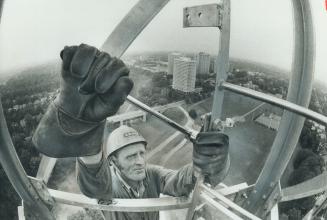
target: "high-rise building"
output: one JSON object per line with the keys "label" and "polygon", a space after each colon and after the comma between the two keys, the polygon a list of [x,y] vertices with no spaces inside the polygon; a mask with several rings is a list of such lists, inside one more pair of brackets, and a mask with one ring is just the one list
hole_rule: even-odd
{"label": "high-rise building", "polygon": [[172,84],[173,89],[175,89],[187,93],[192,92],[195,90],[196,72],[196,61],[192,60],[189,58],[184,57],[174,58],[173,86]]}
{"label": "high-rise building", "polygon": [[174,71],[173,72],[174,66],[174,59],[182,56],[182,54],[177,52],[171,52],[173,53],[169,53],[168,56],[168,74],[171,75],[172,75]]}
{"label": "high-rise building", "polygon": [[210,66],[209,71],[212,73],[216,73],[217,71],[217,56],[213,56],[212,58],[211,56],[210,62]]}
{"label": "high-rise building", "polygon": [[198,53],[200,54],[197,54],[196,58],[197,62],[197,74],[207,74],[209,73],[210,63],[210,55],[206,53],[202,52]]}

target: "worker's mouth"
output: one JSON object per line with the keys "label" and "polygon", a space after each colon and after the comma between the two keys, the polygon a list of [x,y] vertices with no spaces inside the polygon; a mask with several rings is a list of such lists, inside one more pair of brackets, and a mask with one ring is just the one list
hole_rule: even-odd
{"label": "worker's mouth", "polygon": [[136,168],[138,169],[134,169],[135,173],[140,174],[145,172],[145,169],[143,168]]}

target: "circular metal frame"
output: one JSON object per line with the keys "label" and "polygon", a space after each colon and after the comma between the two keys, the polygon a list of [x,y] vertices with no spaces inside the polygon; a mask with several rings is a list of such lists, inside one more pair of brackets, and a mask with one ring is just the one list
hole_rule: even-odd
{"label": "circular metal frame", "polygon": [[[293,56],[292,78],[289,86],[287,100],[294,103],[305,107],[309,104],[312,86],[314,63],[314,39],[311,10],[308,0],[292,0],[293,4],[295,27],[295,46]],[[304,123],[304,118],[293,113],[285,111],[282,118],[281,124],[271,150],[268,158],[245,207],[250,211],[260,213],[262,208],[262,199],[267,198],[277,184],[294,150]],[[155,16],[170,0],[158,0],[154,1],[144,0],[140,0],[125,17],[111,34],[103,45],[102,49],[109,51],[114,55],[120,57],[138,35]],[[44,204],[34,203],[38,196],[38,192],[32,187],[30,182],[26,179],[21,179],[21,176],[26,176],[14,150],[10,137],[3,119],[1,122],[1,139],[3,140],[1,148],[1,162],[9,178],[26,205],[32,207],[45,219],[52,219],[49,215]],[[0,12],[4,2],[0,1]],[[30,195],[32,191],[36,195]]]}

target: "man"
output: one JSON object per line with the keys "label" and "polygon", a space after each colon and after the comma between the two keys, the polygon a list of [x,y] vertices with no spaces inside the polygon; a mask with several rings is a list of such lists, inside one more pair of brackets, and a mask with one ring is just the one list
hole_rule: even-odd
{"label": "man", "polygon": [[[187,196],[193,188],[196,179],[194,175],[195,170],[205,175],[205,180],[213,185],[218,184],[225,176],[229,167],[228,150],[228,136],[214,132],[201,132],[194,141],[193,158],[193,163],[185,166],[177,171],[166,169],[158,166],[146,165],[146,140],[134,129],[127,126],[122,126],[112,132],[105,144],[102,144],[102,137],[106,118],[116,113],[133,87],[133,83],[128,77],[129,71],[122,61],[87,45],[83,44],[79,46],[65,47],[61,53],[61,57],[63,61],[60,94],[50,106],[41,121],[33,137],[34,145],[43,153],[51,157],[77,157],[77,174],[78,182],[82,192],[89,197],[95,198],[102,202],[109,202],[114,198],[157,198],[161,193],[176,196]],[[105,212],[106,219],[133,220],[143,219],[150,220],[159,218],[158,212],[141,213],[121,212]]]}

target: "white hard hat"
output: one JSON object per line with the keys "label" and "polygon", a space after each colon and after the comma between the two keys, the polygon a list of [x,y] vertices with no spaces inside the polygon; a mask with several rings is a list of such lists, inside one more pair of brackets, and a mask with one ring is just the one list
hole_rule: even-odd
{"label": "white hard hat", "polygon": [[124,125],[123,125],[111,132],[107,140],[105,150],[105,154],[106,158],[110,156],[113,153],[122,148],[135,143],[143,143],[146,147],[147,143],[143,136],[138,133],[134,128]]}

